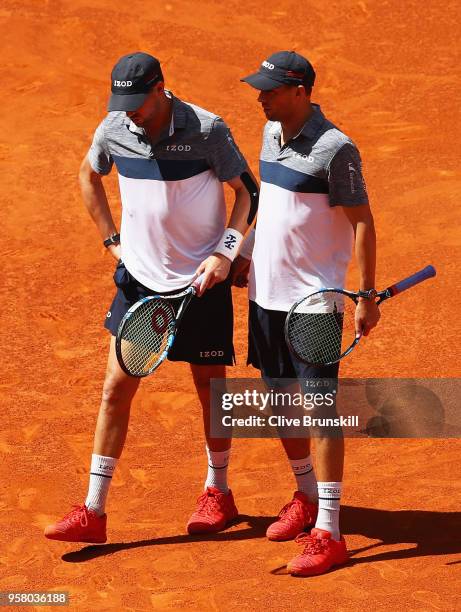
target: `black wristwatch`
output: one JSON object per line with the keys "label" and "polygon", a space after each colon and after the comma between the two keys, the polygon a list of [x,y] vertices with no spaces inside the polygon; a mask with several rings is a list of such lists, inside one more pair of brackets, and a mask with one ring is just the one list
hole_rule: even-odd
{"label": "black wristwatch", "polygon": [[115,233],[110,236],[103,241],[103,245],[107,248],[112,245],[116,245],[120,244],[120,235],[119,233]]}
{"label": "black wristwatch", "polygon": [[364,291],[358,291],[358,296],[364,298],[371,300],[375,299],[377,295],[377,290],[373,288],[373,289],[368,290]]}

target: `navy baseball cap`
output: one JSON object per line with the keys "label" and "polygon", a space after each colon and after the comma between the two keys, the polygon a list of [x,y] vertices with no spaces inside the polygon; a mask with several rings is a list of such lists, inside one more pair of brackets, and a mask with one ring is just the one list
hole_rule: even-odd
{"label": "navy baseball cap", "polygon": [[118,60],[113,69],[111,75],[111,88],[112,94],[109,100],[108,111],[135,111],[142,105],[148,94],[151,88],[156,82],[163,81],[163,76],[159,60],[148,54],[141,52],[137,52],[123,56]]}
{"label": "navy baseball cap", "polygon": [[308,60],[294,51],[282,51],[273,54],[262,62],[258,72],[250,75],[240,80],[248,83],[258,90],[267,91],[274,89],[284,84],[293,85],[305,85],[310,87],[314,84],[316,73]]}

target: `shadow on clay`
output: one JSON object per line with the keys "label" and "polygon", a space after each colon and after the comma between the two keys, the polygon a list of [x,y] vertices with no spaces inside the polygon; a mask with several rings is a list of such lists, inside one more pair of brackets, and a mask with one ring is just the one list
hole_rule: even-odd
{"label": "shadow on clay", "polygon": [[[360,534],[371,539],[380,541],[365,547],[349,551],[351,558],[348,565],[377,561],[390,560],[428,556],[447,555],[461,553],[461,512],[444,512],[413,510],[392,511],[348,506],[341,506],[341,525],[343,534]],[[408,543],[408,547],[398,550],[379,550],[379,547]],[[374,553],[356,559],[356,555],[374,549]]]}
{"label": "shadow on clay", "polygon": [[265,535],[267,528],[277,517],[257,516],[252,516],[241,514],[235,520],[231,522],[230,526],[234,526],[248,524],[247,528],[231,531],[226,531],[210,534],[191,535],[185,534],[155,538],[144,540],[123,543],[123,542],[109,544],[84,546],[85,548],[62,555],[61,560],[72,563],[78,563],[90,560],[99,557],[113,554],[125,550],[137,548],[161,545],[182,544],[188,544],[199,541],[234,541],[266,537]]}
{"label": "shadow on clay", "polygon": [[[346,505],[341,507],[341,523],[343,535],[358,534],[378,541],[358,549],[349,550],[350,559],[346,566],[369,562],[429,556],[446,555],[461,553],[461,513],[412,510],[395,511],[356,507]],[[233,523],[234,526],[246,523],[249,527],[238,530],[191,536],[187,534],[148,539],[138,541],[86,546],[80,550],[64,554],[61,560],[72,563],[77,563],[135,548],[173,544],[186,544],[196,541],[234,541],[264,537],[267,528],[277,517],[258,517],[240,514]],[[399,550],[380,550],[380,547],[403,544],[408,546]],[[374,551],[366,556],[356,556],[367,551]],[[455,565],[460,561],[446,562],[446,565]]]}

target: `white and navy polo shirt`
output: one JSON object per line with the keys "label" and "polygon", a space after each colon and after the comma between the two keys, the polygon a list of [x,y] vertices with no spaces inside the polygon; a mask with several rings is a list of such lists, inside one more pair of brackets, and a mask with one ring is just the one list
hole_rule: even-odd
{"label": "white and navy polo shirt", "polygon": [[122,205],[121,236],[122,259],[129,272],[146,287],[160,291],[170,291],[184,287],[190,283],[198,265],[215,250],[226,226],[226,210],[222,183],[240,175],[248,167],[233,139],[229,129],[221,118],[199,107],[182,101],[167,92],[173,101],[172,123],[156,144],[149,142],[143,129],[135,125],[124,112],[110,112],[96,130],[88,158],[93,170],[102,175],[108,174],[115,163],[118,174]]}
{"label": "white and navy polo shirt", "polygon": [[279,122],[268,122],[265,127],[260,162],[261,189],[254,247],[249,282],[249,297],[264,309],[288,311],[294,302],[318,287],[343,287],[353,245],[353,229],[343,210],[344,206],[355,206],[369,203],[362,175],[360,155],[354,143],[325,117],[318,105],[313,104],[314,112],[298,135],[281,146],[281,126]]}

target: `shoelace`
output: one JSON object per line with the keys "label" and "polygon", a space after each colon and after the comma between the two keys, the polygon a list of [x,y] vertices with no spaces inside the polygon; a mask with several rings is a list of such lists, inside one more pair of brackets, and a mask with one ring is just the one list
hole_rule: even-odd
{"label": "shoelace", "polygon": [[303,554],[318,554],[323,552],[327,546],[328,539],[316,538],[309,534],[300,534],[295,538],[295,542],[299,545],[304,546]]}
{"label": "shoelace", "polygon": [[297,517],[303,520],[305,519],[305,514],[304,507],[296,500],[292,500],[284,506],[281,510],[279,514],[279,518],[282,518],[293,509],[293,510]]}
{"label": "shoelace", "polygon": [[199,505],[197,509],[197,513],[204,515],[209,515],[213,514],[213,511],[220,507],[215,495],[212,493],[206,491],[196,500]]}
{"label": "shoelace", "polygon": [[66,515],[62,521],[68,525],[76,524],[75,523],[79,522],[83,528],[88,525],[88,515],[87,510],[85,505],[79,506],[81,505],[72,505],[73,510]]}

